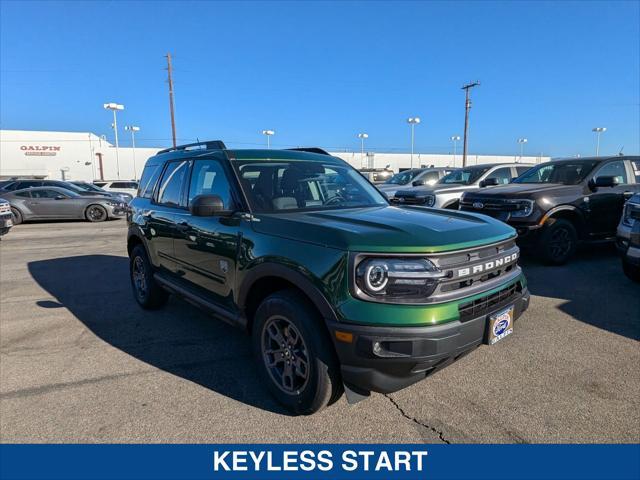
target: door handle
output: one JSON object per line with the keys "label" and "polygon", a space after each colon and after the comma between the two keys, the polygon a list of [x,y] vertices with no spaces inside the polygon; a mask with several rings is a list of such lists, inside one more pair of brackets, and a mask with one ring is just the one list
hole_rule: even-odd
{"label": "door handle", "polygon": [[182,222],[176,225],[176,229],[181,232],[185,232],[189,230],[190,228],[189,224],[185,222]]}

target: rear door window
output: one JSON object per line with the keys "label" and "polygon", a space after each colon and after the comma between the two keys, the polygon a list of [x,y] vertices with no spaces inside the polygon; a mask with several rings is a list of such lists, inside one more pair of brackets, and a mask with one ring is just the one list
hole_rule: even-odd
{"label": "rear door window", "polygon": [[66,196],[61,193],[55,190],[43,189],[36,189],[31,191],[31,198],[48,199],[54,199],[60,196]]}
{"label": "rear door window", "polygon": [[168,163],[166,167],[159,185],[157,196],[157,203],[173,207],[180,207],[184,183],[189,165],[189,161],[177,161]]}

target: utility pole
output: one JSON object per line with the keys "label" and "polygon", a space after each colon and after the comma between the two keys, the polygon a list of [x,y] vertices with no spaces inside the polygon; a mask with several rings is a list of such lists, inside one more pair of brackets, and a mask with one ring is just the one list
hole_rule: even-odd
{"label": "utility pole", "polygon": [[480,81],[477,81],[467,84],[461,88],[465,90],[465,116],[464,129],[463,152],[463,157],[462,168],[466,167],[467,156],[468,138],[468,129],[469,115],[469,111],[471,107],[470,94],[470,89],[480,85]]}
{"label": "utility pole", "polygon": [[174,102],[174,93],[172,75],[172,71],[171,54],[168,52],[166,56],[167,60],[168,82],[169,88],[169,94],[170,112],[172,132],[173,147],[176,148],[176,130],[175,125]]}

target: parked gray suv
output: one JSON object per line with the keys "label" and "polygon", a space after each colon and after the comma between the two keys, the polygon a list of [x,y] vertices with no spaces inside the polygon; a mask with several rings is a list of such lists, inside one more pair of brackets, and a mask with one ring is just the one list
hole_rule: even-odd
{"label": "parked gray suv", "polygon": [[458,209],[460,197],[467,191],[491,186],[507,184],[533,166],[529,164],[489,164],[477,165],[455,170],[441,179],[434,186],[421,186],[400,190],[396,192],[394,201],[400,204],[413,205],[421,205],[438,208]]}
{"label": "parked gray suv", "polygon": [[443,177],[455,170],[451,167],[430,167],[426,168],[420,168],[405,170],[396,174],[384,183],[375,186],[389,198],[393,197],[398,190],[403,190],[407,188],[421,186],[431,186],[438,182]]}

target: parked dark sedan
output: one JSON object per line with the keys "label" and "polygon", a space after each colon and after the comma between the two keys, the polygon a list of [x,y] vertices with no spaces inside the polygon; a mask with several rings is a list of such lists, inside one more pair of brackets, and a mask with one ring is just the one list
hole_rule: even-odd
{"label": "parked dark sedan", "polygon": [[93,222],[105,221],[110,218],[117,218],[123,216],[126,212],[126,204],[112,197],[98,196],[84,196],[67,189],[56,187],[37,187],[7,192],[0,191],[0,197],[10,202],[13,219],[13,224],[19,224],[24,221],[33,220],[62,219],[83,219]]}

